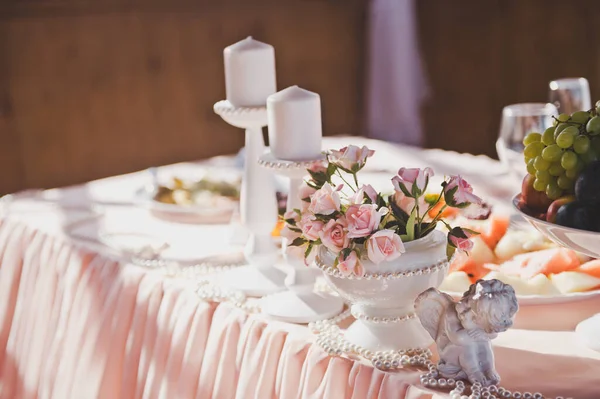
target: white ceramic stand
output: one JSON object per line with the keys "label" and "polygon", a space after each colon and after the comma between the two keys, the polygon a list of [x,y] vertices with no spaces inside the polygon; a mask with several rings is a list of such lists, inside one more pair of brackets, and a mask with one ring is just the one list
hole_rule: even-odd
{"label": "white ceramic stand", "polygon": [[284,290],[285,273],[274,266],[279,256],[277,248],[273,241],[271,234],[272,230],[276,224],[278,212],[273,176],[257,164],[258,159],[265,151],[265,146],[261,128],[267,125],[267,114],[266,107],[241,108],[234,106],[227,101],[219,101],[214,106],[214,111],[228,123],[236,127],[245,129],[245,161],[241,192],[240,209],[242,226],[248,229],[250,236],[244,252],[249,265],[237,268],[220,276],[223,283],[250,296],[263,296]]}
{"label": "white ceramic stand", "polygon": [[[263,313],[280,320],[296,323],[305,323],[330,318],[341,312],[343,308],[343,302],[340,298],[329,295],[314,292],[314,286],[316,279],[321,273],[320,269],[305,266],[303,259],[295,256],[288,248],[285,238],[281,247],[289,271],[285,283],[288,291],[276,294],[265,298],[262,308]],[[298,190],[302,183],[303,177],[307,174],[306,170],[314,161],[288,161],[276,159],[271,153],[266,153],[259,158],[259,164],[264,167],[289,178],[289,187],[287,205],[287,210],[297,209],[301,208],[301,201]]]}
{"label": "white ceramic stand", "polygon": [[577,335],[582,342],[587,346],[593,350],[600,351],[600,314],[597,314],[585,320],[584,320],[578,324],[575,330]]}

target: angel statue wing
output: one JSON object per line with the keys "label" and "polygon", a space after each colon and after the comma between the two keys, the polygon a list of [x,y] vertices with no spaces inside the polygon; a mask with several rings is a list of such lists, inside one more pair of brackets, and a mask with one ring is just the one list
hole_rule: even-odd
{"label": "angel statue wing", "polygon": [[441,292],[434,288],[430,288],[419,295],[415,302],[415,307],[416,313],[420,320],[423,326],[431,336],[439,347],[445,347],[447,342],[439,342],[442,341],[447,341],[448,339],[442,327],[441,319],[447,308],[456,305],[449,295]]}

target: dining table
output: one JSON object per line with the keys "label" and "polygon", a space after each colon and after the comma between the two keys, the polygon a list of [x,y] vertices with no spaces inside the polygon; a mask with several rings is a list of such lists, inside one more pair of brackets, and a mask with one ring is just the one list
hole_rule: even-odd
{"label": "dining table", "polygon": [[[0,399],[26,398],[89,399],[163,398],[167,399],[372,398],[449,399],[448,391],[435,391],[419,385],[420,370],[382,371],[364,360],[330,355],[319,347],[308,325],[287,323],[270,318],[260,312],[260,297],[238,302],[231,293],[211,280],[212,276],[243,265],[244,228],[234,216],[218,221],[186,223],[158,216],[149,205],[146,188],[152,183],[152,173],[141,171],[62,188],[29,190],[2,197],[0,206]],[[493,341],[495,360],[502,386],[512,391],[541,393],[548,398],[558,397],[584,399],[600,399],[600,353],[586,346],[573,330],[578,322],[600,312],[600,296],[569,302],[521,306],[514,326]],[[438,149],[425,149],[359,137],[333,136],[323,138],[323,148],[339,148],[349,144],[366,145],[376,152],[361,174],[376,186],[385,186],[400,167],[431,167],[438,176],[461,174],[473,185],[476,193],[490,203],[495,212],[511,213],[511,197],[520,190],[520,183],[505,165],[487,156],[464,154]],[[239,175],[244,153],[157,167],[160,179],[209,171]],[[169,250],[150,260],[135,254],[140,242],[169,242]],[[202,295],[205,284],[212,284],[215,295]]]}

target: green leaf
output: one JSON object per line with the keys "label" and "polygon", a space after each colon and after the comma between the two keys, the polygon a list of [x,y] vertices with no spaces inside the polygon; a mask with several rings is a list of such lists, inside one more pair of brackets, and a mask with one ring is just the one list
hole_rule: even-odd
{"label": "green leaf", "polygon": [[304,245],[307,241],[304,239],[300,237],[299,237],[291,241],[293,242],[287,245],[290,246],[300,246]]}
{"label": "green leaf", "polygon": [[404,242],[409,241],[409,238],[407,234],[402,234],[400,235],[399,235],[402,241]]}
{"label": "green leaf", "polygon": [[335,174],[337,167],[335,164],[331,163],[329,163],[327,167],[327,173],[328,179],[330,182],[332,176]]}
{"label": "green leaf", "polygon": [[406,224],[406,228],[408,237],[408,241],[410,241],[414,240],[415,225],[416,213],[416,206],[411,213],[408,220]]}
{"label": "green leaf", "polygon": [[305,259],[309,256],[313,248],[313,244],[311,243],[310,243],[307,248],[304,255]]}

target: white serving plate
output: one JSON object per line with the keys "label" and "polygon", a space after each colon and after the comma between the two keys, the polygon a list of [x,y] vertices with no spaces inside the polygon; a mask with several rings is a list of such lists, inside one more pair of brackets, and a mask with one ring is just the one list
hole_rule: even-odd
{"label": "white serving plate", "polygon": [[[519,305],[531,306],[534,305],[544,305],[568,303],[584,300],[595,297],[600,297],[600,288],[595,290],[556,295],[517,295],[517,298]],[[460,299],[464,293],[462,293],[443,291],[455,298],[456,299]]]}
{"label": "white serving plate", "polygon": [[[153,198],[153,193],[144,187],[140,187],[135,194],[136,201],[142,206],[148,209],[152,215],[158,218],[169,221],[181,223],[200,223],[204,224],[223,223],[228,223],[239,204],[239,202],[228,198],[215,196],[205,203],[187,205],[171,204],[165,203],[158,201]],[[212,179],[233,182],[240,179],[240,170],[233,168],[195,168],[194,172],[182,173],[173,173],[170,177],[162,176],[159,180],[159,184],[163,185],[174,177],[184,180],[197,181],[203,177],[209,175]]]}
{"label": "white serving plate", "polygon": [[514,209],[536,229],[547,238],[557,244],[594,258],[600,258],[600,233],[561,226],[556,224],[541,220],[526,214],[518,208],[518,204],[521,194],[514,195],[512,202]]}

